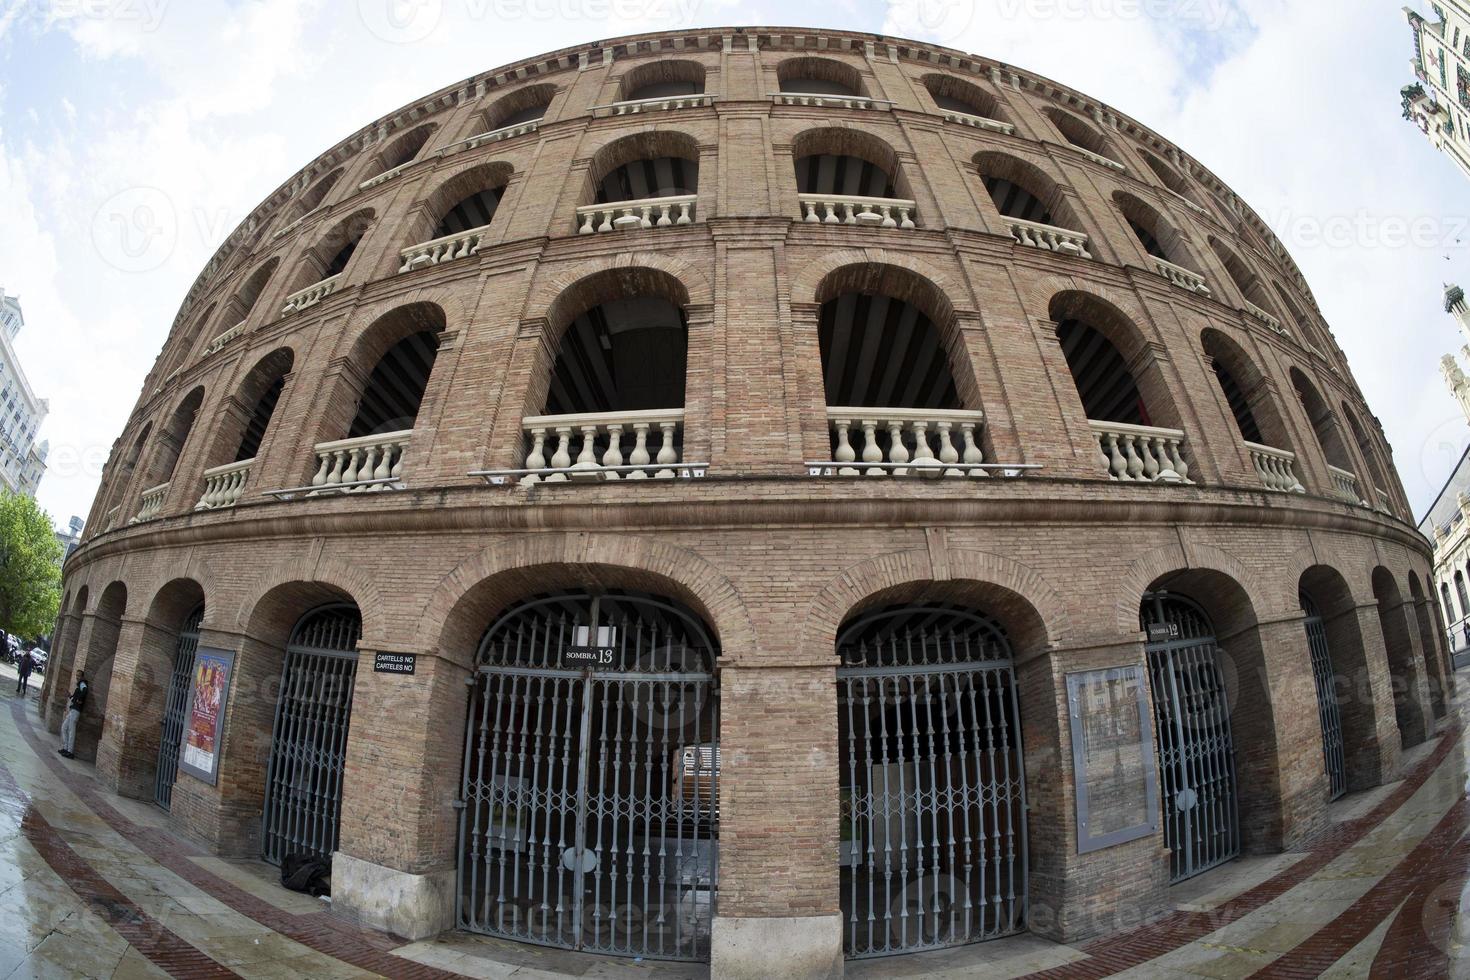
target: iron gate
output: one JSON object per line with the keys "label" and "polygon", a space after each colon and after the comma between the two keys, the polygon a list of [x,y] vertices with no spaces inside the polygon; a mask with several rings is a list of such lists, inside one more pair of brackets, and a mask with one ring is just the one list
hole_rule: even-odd
{"label": "iron gate", "polygon": [[1324,764],[1329,783],[1329,800],[1335,800],[1345,794],[1347,787],[1343,733],[1334,673],[1325,625],[1316,604],[1307,593],[1299,590],[1299,602],[1305,617],[1305,627],[1317,697],[1323,742]]}
{"label": "iron gate", "polygon": [[336,849],[340,818],[341,784],[349,727],[361,624],[360,612],[351,604],[335,604],[314,609],[298,622],[287,645],[275,717],[263,812],[263,857],[277,865],[289,854],[306,854],[326,858]]}
{"label": "iron gate", "polygon": [[1146,594],[1141,605],[1141,627],[1150,634],[1147,649],[1155,715],[1166,843],[1171,851],[1171,882],[1177,883],[1235,858],[1240,853],[1235,765],[1229,713],[1229,699],[1212,624],[1203,610],[1193,601],[1175,594]]}
{"label": "iron gate", "polygon": [[838,732],[841,763],[840,881],[845,953],[850,957],[871,957],[973,943],[1024,931],[1027,912],[1026,801],[1018,709],[1009,642],[996,621],[962,609],[911,605],[864,616],[842,629],[837,641]]}
{"label": "iron gate", "polygon": [[457,918],[462,928],[521,941],[620,955],[705,961],[717,891],[718,791],[718,695],[715,669],[716,648],[698,619],[672,604],[644,595],[570,593],[524,602],[492,624],[481,643],[469,706],[460,819]]}
{"label": "iron gate", "polygon": [[184,729],[187,716],[187,705],[204,610],[201,604],[186,619],[180,629],[167,690],[155,778],[155,800],[165,811],[170,808],[173,788],[176,781]]}

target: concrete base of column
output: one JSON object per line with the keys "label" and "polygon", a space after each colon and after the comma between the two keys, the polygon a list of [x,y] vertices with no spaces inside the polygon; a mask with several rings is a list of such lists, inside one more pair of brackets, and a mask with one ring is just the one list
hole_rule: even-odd
{"label": "concrete base of column", "polygon": [[412,874],[359,859],[339,851],[332,855],[332,911],[361,926],[387,932],[411,940],[429,938],[453,927],[455,874],[452,869],[428,874]]}
{"label": "concrete base of column", "polygon": [[711,975],[727,980],[818,980],[843,976],[842,920],[840,915],[775,918],[737,918],[716,916],[712,924]]}

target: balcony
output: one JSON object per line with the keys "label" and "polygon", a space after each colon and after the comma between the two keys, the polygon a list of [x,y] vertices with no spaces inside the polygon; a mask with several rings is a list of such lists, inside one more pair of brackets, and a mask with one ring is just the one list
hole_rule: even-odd
{"label": "balcony", "polygon": [[1247,441],[1245,445],[1250,453],[1255,469],[1263,485],[1268,489],[1281,492],[1304,493],[1305,489],[1294,472],[1295,454],[1290,452]]}
{"label": "balcony", "polygon": [[570,479],[612,480],[657,478],[669,479],[682,475],[703,475],[703,464],[682,464],[683,408],[526,417],[521,424],[531,443],[524,470],[507,472],[524,474],[521,483],[564,482]]}
{"label": "balcony", "polygon": [[210,356],[217,353],[233,340],[243,334],[244,330],[244,320],[213,338],[203,351],[203,356]]}
{"label": "balcony", "polygon": [[1358,491],[1358,483],[1357,478],[1352,472],[1330,465],[1328,467],[1335,495],[1340,499],[1351,504],[1360,505],[1365,503]]}
{"label": "balcony", "polygon": [[[835,476],[987,476],[985,461],[977,437],[984,425],[984,413],[975,411],[896,408],[828,407],[827,415],[834,442],[831,461],[838,464]],[[821,471],[829,468],[809,463],[809,470]]]}
{"label": "balcony", "polygon": [[1155,269],[1159,274],[1176,286],[1209,298],[1211,292],[1202,276],[1185,268],[1158,257],[1153,257]]}
{"label": "balcony", "polygon": [[579,235],[611,232],[615,230],[642,229],[692,224],[697,197],[693,194],[580,206],[575,210]]}
{"label": "balcony", "polygon": [[1071,149],[1095,163],[1122,172],[1126,172],[1126,167],[1121,163],[1099,154],[1080,146],[1073,144]]}
{"label": "balcony", "polygon": [[1010,234],[1017,243],[1026,246],[1089,259],[1093,258],[1087,247],[1089,238],[1086,234],[1042,223],[1010,218],[1008,222]]}
{"label": "balcony", "polygon": [[361,182],[358,188],[362,192],[382,184],[398,176],[412,166],[414,161],[411,160]]}
{"label": "balcony", "polygon": [[1009,135],[1014,135],[1014,125],[986,117],[953,110],[945,110],[942,115],[945,120],[974,128],[997,132]]}
{"label": "balcony", "polygon": [[424,242],[400,251],[401,263],[398,273],[402,273],[447,262],[477,254],[483,238],[488,233],[490,226],[485,225]]}
{"label": "balcony", "polygon": [[1101,461],[1112,481],[1129,482],[1189,483],[1189,466],[1183,455],[1184,432],[1179,430],[1105,421],[1089,420],[1089,425],[1098,443]]}
{"label": "balcony", "polygon": [[1375,498],[1377,502],[1375,509],[1384,514],[1392,516],[1394,513],[1394,509],[1392,499],[1387,491],[1379,487],[1375,487]]}
{"label": "balcony", "polygon": [[863,96],[847,94],[830,94],[787,92],[778,92],[771,95],[775,104],[780,105],[856,109],[874,109],[885,108],[892,105],[891,101],[874,99]]}
{"label": "balcony", "polygon": [[157,518],[161,512],[171,483],[164,483],[142,491],[140,508],[137,514],[129,521],[130,525],[142,523]]}
{"label": "balcony", "polygon": [[239,501],[254,462],[253,458],[205,470],[203,475],[205,484],[204,492],[194,509],[200,511],[232,507]]}
{"label": "balcony", "polygon": [[1243,308],[1243,312],[1266,326],[1278,334],[1285,336],[1287,332],[1284,326],[1280,320],[1262,308],[1246,300]]}
{"label": "balcony", "polygon": [[678,109],[711,106],[716,100],[716,96],[703,93],[625,100],[606,105],[591,107],[592,114],[600,116],[615,116],[639,114],[646,112],[663,111]]}
{"label": "balcony", "polygon": [[338,290],[342,282],[342,274],[338,273],[291,294],[286,298],[281,311],[282,316],[313,306]]}
{"label": "balcony", "polygon": [[1213,217],[1210,211],[1195,202],[1179,192],[1175,191],[1171,188],[1165,187],[1164,190],[1185,206],[1200,215],[1208,217]]}
{"label": "balcony", "polygon": [[400,486],[402,458],[410,443],[412,433],[412,429],[317,444],[315,450],[318,460],[318,469],[311,482],[310,495],[338,492],[358,492],[387,490]]}
{"label": "balcony", "polygon": [[915,201],[892,198],[876,198],[837,194],[798,193],[802,213],[802,221],[808,223],[859,225],[874,227],[912,229],[916,227],[913,218],[916,208]]}

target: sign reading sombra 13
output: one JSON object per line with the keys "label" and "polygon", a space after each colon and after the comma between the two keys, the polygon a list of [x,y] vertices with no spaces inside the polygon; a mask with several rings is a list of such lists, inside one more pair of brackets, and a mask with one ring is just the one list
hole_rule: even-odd
{"label": "sign reading sombra 13", "polygon": [[616,629],[612,627],[598,627],[594,630],[585,626],[574,627],[572,644],[561,649],[560,664],[563,668],[581,670],[607,670],[616,668]]}
{"label": "sign reading sombra 13", "polygon": [[211,785],[217,784],[222,741],[235,652],[201,647],[197,652],[192,673],[189,700],[189,714],[183,736],[179,764],[181,770]]}

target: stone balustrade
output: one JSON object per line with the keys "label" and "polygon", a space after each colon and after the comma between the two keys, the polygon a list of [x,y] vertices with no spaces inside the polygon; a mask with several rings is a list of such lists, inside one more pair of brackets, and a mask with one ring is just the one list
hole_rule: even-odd
{"label": "stone balustrade", "polygon": [[108,511],[104,524],[103,531],[112,530],[116,525],[117,520],[120,509],[120,506],[115,506]]}
{"label": "stone balustrade", "polygon": [[225,508],[234,506],[242,496],[243,490],[254,462],[253,458],[205,470],[203,474],[204,482],[204,491],[195,507],[196,511]]}
{"label": "stone balustrade", "polygon": [[1167,187],[1163,189],[1181,203],[1196,213],[1208,217],[1212,216],[1210,211],[1192,200],[1186,196],[1172,189]]}
{"label": "stone balustrade", "polygon": [[975,128],[998,132],[1008,135],[1013,135],[1015,127],[1011,124],[986,117],[952,110],[943,110],[943,116],[945,120]]}
{"label": "stone balustrade", "polygon": [[1188,483],[1189,466],[1183,454],[1184,432],[1179,430],[1106,421],[1088,420],[1098,444],[1101,462],[1113,481],[1140,482]]}
{"label": "stone balustrade", "polygon": [[619,101],[612,104],[592,107],[591,112],[596,116],[614,116],[638,114],[646,112],[712,106],[716,100],[716,96],[708,94],[692,94]]}
{"label": "stone balustrade", "polygon": [[1276,317],[1260,307],[1246,300],[1243,309],[1245,313],[1279,334],[1285,335],[1286,331],[1281,321]]}
{"label": "stone balustrade", "polygon": [[311,482],[311,495],[332,492],[352,492],[385,490],[396,486],[401,478],[402,458],[410,443],[412,429],[317,444],[315,450],[319,461],[318,469]]}
{"label": "stone balustrade", "polygon": [[477,134],[449,146],[440,151],[441,156],[451,154],[458,151],[467,150],[534,132],[539,128],[540,119],[506,126],[483,133]]}
{"label": "stone balustrade", "polygon": [[526,417],[521,426],[531,442],[525,463],[525,470],[566,470],[548,474],[530,472],[522,479],[522,483],[563,482],[571,478],[616,480],[621,479],[672,478],[677,475],[673,467],[680,462],[684,409],[668,409]]}
{"label": "stone balustrade", "polygon": [[1010,218],[1008,222],[1010,234],[1018,244],[1090,259],[1094,256],[1087,249],[1089,238],[1087,234],[1042,223]]}
{"label": "stone balustrade", "polygon": [[284,237],[297,229],[314,216],[321,212],[325,209],[326,205],[322,205],[302,215],[276,231],[272,236],[273,241]]}
{"label": "stone balustrade", "polygon": [[367,190],[384,183],[398,176],[412,166],[414,161],[409,161],[405,163],[363,181],[359,185],[358,190]]}
{"label": "stone balustrade", "polygon": [[778,105],[823,107],[830,108],[869,109],[888,108],[893,102],[855,95],[789,92],[772,93],[772,100]]}
{"label": "stone balustrade", "polygon": [[424,242],[400,251],[401,262],[398,272],[402,273],[451,261],[476,254],[490,226],[485,225]]}
{"label": "stone balustrade", "polygon": [[1072,145],[1072,149],[1084,157],[1100,165],[1122,172],[1126,172],[1126,167],[1121,163],[1112,159],[1079,146]]}
{"label": "stone balustrade", "polygon": [[1153,257],[1155,269],[1159,274],[1175,285],[1186,290],[1208,297],[1212,294],[1202,275],[1161,258]]}
{"label": "stone balustrade", "polygon": [[244,333],[244,320],[218,335],[210,341],[203,351],[203,356],[209,356],[217,353],[233,340]]}
{"label": "stone balustrade", "polygon": [[978,440],[985,420],[982,412],[972,411],[828,406],[827,414],[833,437],[832,461],[843,464],[836,473],[841,476],[880,476],[931,475],[984,477],[988,475],[981,466],[986,462]]}
{"label": "stone balustrade", "polygon": [[579,235],[586,235],[622,230],[689,225],[693,222],[697,196],[692,194],[581,206],[575,209]]}
{"label": "stone balustrade", "polygon": [[1391,515],[1394,513],[1394,509],[1392,499],[1388,492],[1380,487],[1375,487],[1375,496],[1377,503],[1376,509],[1384,514]]}
{"label": "stone balustrade", "polygon": [[1295,454],[1291,452],[1248,441],[1245,444],[1250,454],[1256,471],[1263,485],[1268,489],[1283,492],[1305,493],[1305,488],[1294,472]]}
{"label": "stone balustrade", "polygon": [[1358,490],[1358,481],[1354,473],[1329,464],[1328,468],[1336,496],[1349,503],[1356,504],[1362,504],[1363,500]]}
{"label": "stone balustrade", "polygon": [[140,509],[136,515],[130,520],[129,524],[137,524],[157,518],[161,513],[167,493],[170,487],[170,483],[164,483],[157,486],[144,490],[141,495]]}
{"label": "stone balustrade", "polygon": [[290,295],[286,299],[281,310],[282,316],[302,310],[314,305],[338,290],[342,283],[342,273],[328,277]]}
{"label": "stone balustrade", "polygon": [[798,195],[803,222],[856,225],[875,227],[912,229],[916,227],[913,217],[916,212],[915,201],[892,198],[874,198],[841,194],[815,194],[803,193]]}

